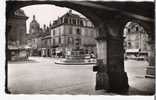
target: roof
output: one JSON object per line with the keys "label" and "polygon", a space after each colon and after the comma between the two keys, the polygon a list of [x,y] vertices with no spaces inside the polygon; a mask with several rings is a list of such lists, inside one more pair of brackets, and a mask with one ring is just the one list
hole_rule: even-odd
{"label": "roof", "polygon": [[73,18],[86,19],[86,18],[81,17],[77,14],[72,13],[72,10],[68,10],[70,11],[66,13],[60,17],[58,17],[58,19],[53,21],[53,26],[51,27],[54,27],[60,25],[59,20],[59,19],[66,18]]}
{"label": "roof", "polygon": [[80,17],[79,15],[67,12],[67,13],[60,17],[68,17],[79,18],[77,17],[81,18]]}
{"label": "roof", "polygon": [[16,10],[14,14],[17,16],[27,17],[24,11],[25,10],[19,9],[17,10]]}

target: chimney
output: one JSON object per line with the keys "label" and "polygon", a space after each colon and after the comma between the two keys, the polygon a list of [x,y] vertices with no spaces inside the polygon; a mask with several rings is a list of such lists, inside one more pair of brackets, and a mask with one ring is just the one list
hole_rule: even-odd
{"label": "chimney", "polygon": [[69,14],[72,14],[72,10],[69,10]]}

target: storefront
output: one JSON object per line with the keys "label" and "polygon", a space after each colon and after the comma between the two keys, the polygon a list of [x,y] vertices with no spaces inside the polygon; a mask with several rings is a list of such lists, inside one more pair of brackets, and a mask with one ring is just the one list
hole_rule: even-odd
{"label": "storefront", "polygon": [[147,60],[148,56],[148,52],[139,50],[140,49],[127,49],[125,55],[126,58],[129,59],[142,60]]}
{"label": "storefront", "polygon": [[29,49],[24,47],[10,46],[8,46],[7,53],[7,59],[10,61],[14,61],[23,60],[27,60],[29,56]]}

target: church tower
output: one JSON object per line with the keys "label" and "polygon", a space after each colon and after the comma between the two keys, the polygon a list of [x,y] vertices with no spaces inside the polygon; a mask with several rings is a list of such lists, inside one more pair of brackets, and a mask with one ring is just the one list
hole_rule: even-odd
{"label": "church tower", "polygon": [[39,34],[40,26],[38,22],[36,20],[35,15],[33,15],[33,19],[30,24],[30,26],[29,33],[32,34]]}

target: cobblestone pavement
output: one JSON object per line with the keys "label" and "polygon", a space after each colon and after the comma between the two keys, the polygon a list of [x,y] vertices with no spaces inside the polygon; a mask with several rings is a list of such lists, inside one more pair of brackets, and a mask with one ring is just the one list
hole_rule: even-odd
{"label": "cobblestone pavement", "polygon": [[[96,95],[104,95],[102,94],[111,95],[116,95],[113,93],[108,93],[103,90],[99,90],[97,91],[93,88],[95,88],[95,79],[96,73],[92,71],[93,65],[60,65],[54,64],[54,61],[58,59],[51,58],[35,57],[29,57],[31,58],[27,61],[17,62],[9,62],[8,67],[8,89],[11,93],[16,94],[70,94],[75,95],[79,94]],[[152,94],[154,90],[154,79],[149,78],[145,78],[145,69],[148,64],[148,62],[127,60],[126,62],[125,60],[125,69],[128,74],[130,89],[128,94]]]}

